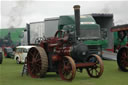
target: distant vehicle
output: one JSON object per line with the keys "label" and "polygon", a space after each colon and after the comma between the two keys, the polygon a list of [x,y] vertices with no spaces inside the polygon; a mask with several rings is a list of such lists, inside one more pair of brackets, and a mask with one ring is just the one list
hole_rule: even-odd
{"label": "distant vehicle", "polygon": [[114,50],[115,50],[116,53],[117,51],[117,61],[118,67],[119,67],[121,71],[128,72],[128,24],[124,24],[122,25],[118,25],[111,28],[111,31],[116,33],[119,35],[116,35],[116,43],[115,44],[116,46]]}
{"label": "distant vehicle", "polygon": [[4,47],[4,56],[7,58],[13,58],[14,55],[13,50],[11,47]]}
{"label": "distant vehicle", "polygon": [[0,48],[0,64],[2,64],[3,58],[2,52],[2,48]]}
{"label": "distant vehicle", "polygon": [[25,62],[25,59],[27,55],[28,51],[31,47],[35,47],[33,46],[17,46],[16,49],[15,56],[14,54],[14,59],[15,59],[17,64],[20,64]]}

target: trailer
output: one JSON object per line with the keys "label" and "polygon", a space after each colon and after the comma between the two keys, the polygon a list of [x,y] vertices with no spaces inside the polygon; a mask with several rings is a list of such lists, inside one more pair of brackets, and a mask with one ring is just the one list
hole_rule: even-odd
{"label": "trailer", "polygon": [[113,39],[114,41],[114,36],[110,29],[112,29],[110,28],[114,26],[113,14],[109,13],[104,13],[106,14],[102,13],[94,13],[92,14],[91,14],[94,19],[95,19],[96,23],[100,25],[101,34],[102,38],[103,41],[101,42],[103,43],[102,48],[107,49],[112,49],[113,45],[114,47],[114,43]]}
{"label": "trailer", "polygon": [[45,37],[50,37],[54,36],[54,35],[58,29],[59,17],[56,17],[52,18],[48,18],[44,19],[45,29],[44,28],[44,33]]}
{"label": "trailer", "polygon": [[40,41],[46,37],[47,39],[47,37],[51,37],[54,36],[55,32],[59,29],[56,28],[58,28],[58,24],[59,18],[57,17],[53,18],[47,18],[43,20],[45,21],[31,22],[26,24],[26,30],[24,32],[24,37],[22,41],[22,45],[31,45],[40,43]]}

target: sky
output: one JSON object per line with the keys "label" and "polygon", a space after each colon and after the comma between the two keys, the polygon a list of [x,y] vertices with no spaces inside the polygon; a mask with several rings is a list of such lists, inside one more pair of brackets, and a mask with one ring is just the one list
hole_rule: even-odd
{"label": "sky", "polygon": [[117,25],[124,24],[128,24],[128,1],[91,1],[93,0],[89,1],[88,0],[86,1],[72,0],[54,1],[56,0],[52,1],[46,0],[48,1],[34,0],[1,0],[0,5],[1,13],[0,28],[4,28],[19,27],[25,27],[26,25],[26,23],[41,21],[43,21],[45,17],[46,18],[54,17],[58,17],[61,15],[73,15],[74,13],[74,11],[73,6],[77,4],[78,5],[80,5],[80,12],[81,16],[83,14],[100,13],[113,13],[114,17],[114,24]]}

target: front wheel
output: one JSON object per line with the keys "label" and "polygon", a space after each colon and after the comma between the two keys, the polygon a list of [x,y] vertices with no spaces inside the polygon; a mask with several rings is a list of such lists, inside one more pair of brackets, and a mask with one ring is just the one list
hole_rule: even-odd
{"label": "front wheel", "polygon": [[69,56],[64,56],[64,58],[63,59],[59,65],[59,71],[58,71],[60,76],[62,80],[72,81],[74,79],[76,72],[76,66],[74,60]]}
{"label": "front wheel", "polygon": [[95,65],[87,68],[88,69],[86,69],[89,76],[95,78],[99,78],[102,74],[104,70],[104,66],[101,58],[97,55],[93,54],[94,55],[89,56],[87,60],[88,62],[92,62],[96,64]]}

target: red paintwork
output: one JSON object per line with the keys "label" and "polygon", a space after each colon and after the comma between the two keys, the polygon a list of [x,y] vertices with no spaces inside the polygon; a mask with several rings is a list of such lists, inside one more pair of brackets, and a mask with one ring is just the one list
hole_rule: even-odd
{"label": "red paintwork", "polygon": [[10,48],[12,47],[7,47],[3,46],[2,48],[4,52],[4,56],[7,56],[7,51],[6,53],[5,48]]}
{"label": "red paintwork", "polygon": [[[114,48],[110,49],[105,49],[108,51],[114,52]],[[119,50],[120,48],[120,46],[117,46],[119,47],[115,48]]]}
{"label": "red paintwork", "polygon": [[128,43],[126,45],[128,48]]}
{"label": "red paintwork", "polygon": [[[108,51],[114,52],[114,48],[110,49],[104,49]],[[118,50],[122,47],[126,47],[122,45],[122,46],[117,45],[119,46],[115,49],[119,49]],[[126,45],[128,48],[128,43]]]}
{"label": "red paintwork", "polygon": [[[67,46],[64,46],[65,42],[66,44],[67,42],[68,37],[66,36],[63,38],[58,38],[57,35],[59,32],[58,30],[55,35],[55,37],[51,37],[46,40],[43,40],[40,44],[41,47],[45,48],[45,44],[47,44],[47,51],[49,52],[53,52],[56,54],[52,56],[52,60],[53,62],[61,60],[62,56],[70,56],[71,49],[71,45],[67,44],[65,45]],[[60,36],[62,36],[61,34]],[[62,35],[62,32],[61,33]]]}
{"label": "red paintwork", "polygon": [[52,56],[52,60],[53,62],[60,61],[61,60],[61,56],[55,55]]}
{"label": "red paintwork", "polygon": [[111,29],[111,33],[112,32],[122,31],[125,30],[123,31],[128,30],[128,27],[123,27],[121,28]]}
{"label": "red paintwork", "polygon": [[108,51],[114,52],[114,49],[105,49]]}
{"label": "red paintwork", "polygon": [[4,50],[4,56],[7,56],[7,54]]}
{"label": "red paintwork", "polygon": [[[72,45],[67,43],[67,41],[68,37],[66,36],[63,37],[65,38],[59,38],[57,37],[57,33],[59,33],[58,30],[55,35],[55,37],[48,38],[47,40],[43,40],[40,44],[40,46],[44,48],[45,50],[45,46],[47,43],[47,51],[49,52],[53,52],[54,54],[53,56],[52,54],[52,59],[53,63],[57,61],[61,61],[64,55],[65,56],[71,56],[70,52],[71,54]],[[94,66],[95,64],[96,63],[92,63],[86,62],[88,63],[82,63],[76,64],[76,67],[83,67]],[[62,36],[62,35],[59,35],[61,36]],[[63,33],[60,33],[61,34]]]}
{"label": "red paintwork", "polygon": [[76,64],[76,68],[82,67],[86,67],[93,66],[97,63],[93,63],[89,62],[87,63],[80,63]]}

